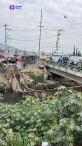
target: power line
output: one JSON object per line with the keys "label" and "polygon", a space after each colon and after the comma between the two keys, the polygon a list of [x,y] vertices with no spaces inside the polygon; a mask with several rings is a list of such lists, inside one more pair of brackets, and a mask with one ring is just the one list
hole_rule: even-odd
{"label": "power line", "polygon": [[[64,30],[77,29],[78,29],[82,28],[82,24],[81,27],[77,27],[76,25],[74,29],[74,26],[71,27],[64,27],[63,31]],[[48,30],[53,31],[57,31],[57,29],[50,27],[48,28],[43,29],[46,31],[46,30],[50,31]],[[33,31],[34,30],[36,29],[32,29],[28,28],[28,30],[24,29],[26,30],[16,30],[16,29],[13,31],[23,31],[21,32],[25,31],[24,32],[29,30],[29,29]],[[40,27],[40,26],[39,25],[39,27]],[[73,28],[72,29],[72,27],[73,27]]]}
{"label": "power line", "polygon": [[[16,27],[14,25],[9,25],[9,26],[12,26],[15,27],[15,31],[26,31],[26,30],[28,31],[28,30],[35,30],[35,28],[32,27],[32,28],[30,27],[23,30],[20,30],[18,29],[18,30],[16,30],[16,28],[25,28],[21,26]],[[64,25],[61,25],[59,27],[63,27],[64,26],[66,28],[71,26],[71,27],[79,27],[79,26],[82,26],[82,23],[77,23],[77,24],[69,24],[69,25],[66,25],[66,27]],[[46,26],[46,29],[54,29],[54,27],[53,26],[51,27],[51,26]],[[0,24],[0,27],[2,27],[4,25]],[[56,31],[57,31],[57,28]],[[36,28],[36,29],[38,29]],[[27,29],[29,29],[27,30]]]}
{"label": "power line", "polygon": [[[82,23],[76,23],[78,24],[73,23],[75,24],[68,24],[65,26],[82,26]],[[15,25],[8,25],[8,26],[12,27],[10,26],[17,28],[24,28],[24,26],[20,26],[16,27],[18,26],[15,27]],[[36,28],[30,27],[25,29],[32,29],[30,28],[34,29]],[[0,24],[0,26],[3,26],[3,24]],[[62,25],[58,26],[60,27],[64,26]],[[54,28],[53,25],[52,28]],[[49,27],[51,26],[46,26]]]}
{"label": "power line", "polygon": [[[24,40],[13,38],[12,39],[12,40],[21,41],[30,42],[37,41],[39,39],[31,40]],[[57,36],[58,35],[53,35],[49,37],[43,37],[42,40],[48,39],[49,38],[53,38]]]}

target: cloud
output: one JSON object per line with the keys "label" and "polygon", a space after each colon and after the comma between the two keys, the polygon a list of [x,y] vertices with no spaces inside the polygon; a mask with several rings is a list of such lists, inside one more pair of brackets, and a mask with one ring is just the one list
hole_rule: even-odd
{"label": "cloud", "polygon": [[[75,1],[69,0],[23,0],[0,0],[0,23],[1,25],[8,24],[8,28],[11,28],[15,31],[9,32],[9,33],[13,39],[18,39],[16,40],[11,40],[11,45],[15,47],[17,47],[23,49],[35,50],[38,51],[39,28],[40,27],[36,27],[39,25],[40,18],[40,14],[41,8],[43,11],[43,21],[42,26],[43,24],[44,28],[42,28],[42,33],[41,50],[50,52],[48,51],[53,51],[56,49],[55,46],[57,37],[56,37],[58,28],[59,29],[65,29],[65,31],[62,31],[62,35],[60,37],[59,46],[60,46],[59,50],[62,51],[62,50],[66,51],[70,50],[71,52],[73,51],[73,47],[74,45],[79,46],[80,51],[81,49],[82,43],[81,39],[82,25],[81,13],[82,15],[82,1],[78,0],[73,0]],[[21,10],[13,10],[13,11],[9,9],[9,6],[13,4],[16,5],[22,5],[22,6]],[[0,37],[1,39],[0,43],[3,39],[4,42],[4,27],[0,27],[2,34]],[[64,15],[65,15],[69,18],[68,19],[64,19]],[[26,41],[16,41],[18,40],[28,40]],[[71,51],[70,49],[71,47]]]}

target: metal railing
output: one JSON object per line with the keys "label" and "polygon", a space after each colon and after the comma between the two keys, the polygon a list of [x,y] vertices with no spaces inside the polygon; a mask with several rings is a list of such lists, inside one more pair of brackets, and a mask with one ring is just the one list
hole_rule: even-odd
{"label": "metal railing", "polygon": [[59,68],[62,67],[67,70],[68,70],[68,69],[72,71],[79,72],[81,73],[82,71],[82,66],[71,65],[67,63],[57,62],[52,61],[48,60],[50,61],[46,62],[47,63],[54,66],[58,66]]}

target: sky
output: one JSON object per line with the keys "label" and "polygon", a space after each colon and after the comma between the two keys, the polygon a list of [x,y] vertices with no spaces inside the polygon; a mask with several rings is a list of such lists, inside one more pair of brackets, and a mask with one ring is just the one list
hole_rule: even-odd
{"label": "sky", "polygon": [[[38,52],[39,48],[39,39],[40,29],[38,26],[40,25],[40,21],[41,9],[42,11],[42,24],[43,28],[42,26],[41,44],[41,51],[46,52],[51,52],[49,53],[56,51],[56,45],[58,30],[62,29],[59,42],[59,47],[58,51],[61,53],[62,51],[66,53],[72,53],[75,45],[78,50],[82,52],[82,1],[80,0],[0,0],[0,43],[4,43],[4,39],[5,31],[4,25],[7,24],[7,28],[12,30],[7,33],[7,37],[10,38],[10,45],[17,48],[24,50],[31,51],[35,50],[34,51]],[[22,6],[21,9],[15,9],[13,10],[9,9],[10,4],[11,5],[18,6]],[[7,39],[7,43],[9,46],[9,39]],[[63,17],[66,16],[66,18]]]}

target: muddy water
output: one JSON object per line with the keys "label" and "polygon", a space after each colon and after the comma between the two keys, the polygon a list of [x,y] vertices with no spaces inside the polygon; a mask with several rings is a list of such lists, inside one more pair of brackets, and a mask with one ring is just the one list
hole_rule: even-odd
{"label": "muddy water", "polygon": [[49,96],[53,96],[54,94],[57,90],[57,87],[56,89],[52,89],[40,90],[36,90],[25,92],[27,93],[17,92],[10,91],[4,92],[0,92],[3,96],[3,100],[1,100],[5,103],[13,104],[19,102],[20,100],[24,100],[24,97],[27,96],[32,96],[37,98],[37,97],[41,98],[45,98]]}
{"label": "muddy water", "polygon": [[23,98],[23,94],[20,92],[16,93],[12,91],[9,91],[5,92],[0,92],[3,96],[3,100],[1,100],[5,103],[10,103],[11,104],[12,103],[13,104],[18,102],[23,99],[22,96]]}
{"label": "muddy water", "polygon": [[39,90],[35,91],[37,90],[27,92],[25,93],[17,92],[9,91],[5,92],[1,92],[1,93],[3,96],[3,100],[1,100],[5,103],[14,104],[20,101],[20,100],[24,100],[24,97],[27,96],[32,96],[37,98],[37,97],[41,98],[45,98],[49,96],[53,96],[54,94],[57,90],[58,89],[50,89],[52,90],[49,89],[48,91],[48,89],[44,91],[43,90]]}
{"label": "muddy water", "polygon": [[[0,92],[3,96],[3,102],[5,103],[14,104],[20,101],[20,100],[24,100],[25,95],[26,96],[30,96],[42,98],[47,98],[49,96],[53,96],[54,94],[58,89],[56,87],[55,89],[51,89],[41,90],[34,90],[26,92],[27,93],[17,92],[10,91],[4,92]],[[72,87],[68,87],[68,89],[74,90],[82,92],[82,86],[74,86]]]}

